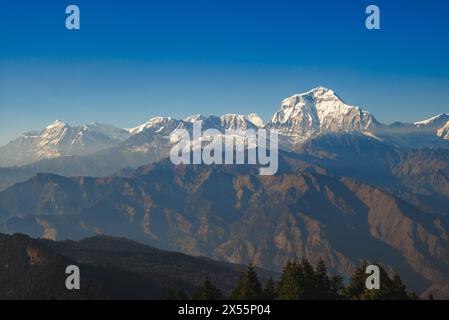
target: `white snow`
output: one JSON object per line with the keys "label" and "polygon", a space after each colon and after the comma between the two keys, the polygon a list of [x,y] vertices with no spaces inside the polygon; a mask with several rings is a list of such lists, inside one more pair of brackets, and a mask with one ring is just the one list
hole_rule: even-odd
{"label": "white snow", "polygon": [[125,129],[125,130],[134,135],[142,132],[148,129],[154,128],[168,121],[170,121],[173,119],[170,117],[153,117],[143,124],[133,128],[129,128]]}
{"label": "white snow", "polygon": [[414,122],[415,125],[420,126],[428,125],[433,123],[438,120],[448,118],[449,120],[449,115],[444,113],[438,115],[425,120],[419,121],[418,122]]}
{"label": "white snow", "polygon": [[251,122],[257,127],[261,128],[265,125],[262,119],[255,113],[251,113],[245,116],[246,119]]}
{"label": "white snow", "polygon": [[271,120],[267,125],[271,128],[275,128],[285,134],[302,136],[304,140],[325,132],[350,131],[362,131],[366,130],[377,122],[369,112],[364,111],[358,107],[346,104],[331,90],[324,87],[318,87],[305,93],[297,94],[283,100],[279,111],[275,113]]}

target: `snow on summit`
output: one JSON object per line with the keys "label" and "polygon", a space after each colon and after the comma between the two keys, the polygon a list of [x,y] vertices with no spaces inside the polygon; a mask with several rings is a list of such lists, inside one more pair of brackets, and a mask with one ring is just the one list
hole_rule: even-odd
{"label": "snow on summit", "polygon": [[305,93],[297,94],[283,100],[279,111],[275,113],[267,127],[278,129],[281,133],[288,134],[293,134],[300,138],[306,139],[325,132],[352,131],[361,131],[365,130],[378,123],[375,119],[369,112],[365,111],[358,107],[345,104],[332,90],[324,87],[317,87]]}
{"label": "snow on summit", "polygon": [[387,140],[393,144],[410,148],[419,146],[446,143],[449,139],[449,114],[441,114],[426,120],[410,123],[397,123],[386,125],[379,123],[372,114],[357,106],[347,104],[331,89],[320,86],[306,92],[295,94],[282,100],[280,108],[266,124],[256,113],[245,114],[227,113],[222,116],[194,114],[181,120],[169,117],[154,117],[133,128],[123,129],[110,125],[95,123],[72,126],[63,121],[57,120],[38,132],[28,132],[0,148],[0,166],[22,165],[45,159],[69,155],[88,155],[112,147],[123,147],[134,152],[158,152],[169,147],[171,133],[177,129],[184,128],[190,132],[193,127],[193,122],[202,121],[202,130],[215,129],[222,133],[229,129],[237,132],[259,128],[276,129],[280,135],[280,147],[291,151],[296,146],[323,134],[341,132],[359,132],[367,136],[380,140]]}
{"label": "snow on summit", "polygon": [[447,114],[443,113],[425,120],[419,121],[413,124],[419,127],[422,126],[432,125],[434,124],[438,126],[439,125],[445,124],[448,120],[449,122],[449,114]]}

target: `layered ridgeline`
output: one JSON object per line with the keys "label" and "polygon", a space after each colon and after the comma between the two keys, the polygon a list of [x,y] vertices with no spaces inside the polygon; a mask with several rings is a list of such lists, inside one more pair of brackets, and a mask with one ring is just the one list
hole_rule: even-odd
{"label": "layered ridgeline", "polygon": [[[279,271],[289,259],[304,257],[315,263],[321,258],[335,272],[348,276],[363,259],[380,261],[391,271],[399,273],[408,286],[420,293],[432,291],[435,296],[447,296],[449,273],[449,159],[448,140],[449,116],[444,114],[411,124],[397,123],[386,125],[379,123],[373,115],[357,107],[345,104],[332,90],[320,87],[303,94],[293,96],[283,101],[281,109],[265,125],[257,115],[191,116],[181,120],[161,117],[152,119],[137,127],[124,130],[127,137],[117,139],[112,146],[80,154],[70,151],[63,156],[41,160],[24,166],[0,168],[0,226],[0,233],[22,232],[33,236],[59,240],[68,238],[79,239],[101,233],[125,237],[162,248],[244,264],[252,261],[259,266]],[[204,129],[214,128],[222,131],[228,128],[244,130],[264,127],[278,129],[283,150],[279,156],[279,170],[275,176],[259,176],[257,166],[242,165],[210,166],[175,166],[166,158],[173,143],[169,135],[175,128],[191,129],[195,120],[202,120]],[[54,143],[65,141],[62,134]],[[0,155],[8,151],[2,148]],[[45,134],[35,134],[42,138]]]}
{"label": "layered ridgeline", "polygon": [[362,135],[340,134],[326,135],[309,143],[300,154],[280,152],[279,174],[272,176],[259,176],[257,166],[233,165],[222,166],[188,165],[175,166],[168,159],[133,170],[123,170],[120,175],[103,178],[82,177],[70,178],[49,174],[39,174],[25,182],[17,184],[0,193],[0,232],[9,233],[18,232],[51,239],[79,239],[101,233],[129,238],[165,249],[209,257],[230,262],[246,264],[252,262],[261,267],[279,271],[289,260],[300,257],[315,262],[322,258],[333,272],[348,276],[363,259],[381,261],[389,270],[400,274],[407,285],[419,293],[433,291],[435,296],[447,289],[449,274],[449,150],[429,150],[400,152],[383,144],[376,139]]}
{"label": "layered ridgeline", "polygon": [[24,181],[40,171],[70,176],[107,176],[125,167],[136,167],[165,158],[174,142],[168,136],[177,128],[191,129],[193,121],[201,120],[203,129],[217,129],[222,131],[226,129],[241,130],[264,128],[276,129],[280,134],[280,147],[288,151],[301,149],[305,143],[328,133],[359,133],[373,137],[393,146],[406,149],[414,149],[428,147],[449,148],[449,115],[443,114],[427,120],[409,124],[399,122],[388,125],[380,124],[372,114],[360,108],[346,104],[331,90],[323,87],[319,87],[305,93],[294,95],[282,101],[281,109],[275,113],[270,121],[264,123],[260,117],[253,113],[248,115],[228,114],[221,116],[213,116],[193,115],[181,120],[168,117],[155,117],[134,128],[121,129],[108,125],[92,124],[73,127],[65,123],[58,121],[39,132],[26,133],[21,137],[0,148],[0,190],[20,181]]}
{"label": "layered ridgeline", "polygon": [[[105,236],[97,236],[79,241],[65,241],[57,242],[46,240],[36,240],[20,234],[16,234],[9,236],[0,234],[0,299],[165,299],[173,292],[181,291],[190,296],[197,291],[198,286],[207,279],[220,285],[222,292],[228,295],[238,281],[240,273],[245,270],[245,266],[220,262],[200,257],[193,257],[179,253],[160,250],[125,239]],[[74,264],[80,268],[81,278],[81,290],[67,290],[65,286],[66,274],[66,266]],[[259,269],[258,272],[263,282],[274,273]]]}

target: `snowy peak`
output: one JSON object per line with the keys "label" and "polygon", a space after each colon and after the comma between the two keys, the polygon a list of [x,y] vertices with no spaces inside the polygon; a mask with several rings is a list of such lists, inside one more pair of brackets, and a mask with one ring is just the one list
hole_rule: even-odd
{"label": "snowy peak", "polygon": [[151,118],[146,122],[136,127],[126,129],[129,133],[134,135],[135,134],[141,133],[147,130],[155,131],[157,132],[161,131],[167,127],[173,127],[173,125],[177,125],[179,121],[170,117],[154,117],[152,118]]}
{"label": "snowy peak", "polygon": [[431,126],[435,126],[440,127],[446,124],[447,121],[449,121],[449,115],[443,113],[425,120],[420,121],[413,123],[418,127]]}
{"label": "snowy peak", "polygon": [[78,145],[81,147],[87,144],[94,144],[98,143],[102,144],[106,141],[112,140],[122,141],[128,138],[129,134],[124,130],[110,125],[97,123],[85,124],[73,127],[62,121],[56,120],[54,123],[46,127],[37,137],[39,146],[59,146],[61,147],[65,144],[70,144],[71,146]]}
{"label": "snowy peak", "polygon": [[221,125],[224,129],[235,130],[240,130],[255,129],[257,128],[255,124],[248,120],[244,115],[228,113],[228,114],[223,115],[220,117]]}
{"label": "snowy peak", "polygon": [[73,128],[68,125],[62,121],[56,120],[55,122],[47,126],[40,134],[38,138],[38,145],[41,146],[57,145],[61,143],[65,137],[74,132]]}
{"label": "snowy peak", "polygon": [[[126,129],[133,136],[125,143],[132,152],[139,152],[148,150],[149,146],[156,140],[172,141],[178,141],[174,139],[171,136],[176,129],[185,129],[192,133],[193,127],[193,123],[201,121],[201,130],[215,129],[222,133],[226,130],[241,131],[245,131],[249,129],[258,129],[257,125],[250,121],[248,117],[240,114],[229,113],[221,116],[210,115],[206,116],[199,114],[190,115],[182,120],[179,120],[168,117],[158,117],[152,118],[143,124],[134,128]],[[253,114],[250,118],[259,124],[263,122],[257,115]]]}
{"label": "snowy peak", "polygon": [[126,130],[113,126],[113,125],[97,123],[91,123],[89,124],[85,124],[78,127],[77,130],[79,134],[86,133],[90,133],[101,134],[109,137],[116,140],[123,141],[127,139],[130,135]]}
{"label": "snowy peak", "polygon": [[26,133],[1,148],[0,165],[6,166],[15,165],[22,165],[34,162],[43,159],[72,155],[86,155],[110,147],[115,146],[129,137],[130,135],[127,131],[110,125],[96,123],[79,125],[74,127],[62,121],[56,120],[55,122],[47,126],[41,132],[32,132]]}
{"label": "snowy peak", "polygon": [[345,104],[332,90],[324,87],[317,87],[305,93],[300,94],[296,94],[282,101],[281,109],[275,113],[267,127],[278,129],[281,133],[293,135],[305,139],[315,136],[322,133],[344,131],[363,131],[378,123],[375,119],[369,112],[365,111],[358,107]]}
{"label": "snowy peak", "polygon": [[311,139],[327,133],[346,132],[357,132],[392,143],[400,147],[415,148],[432,146],[443,147],[449,146],[449,114],[441,114],[426,120],[410,123],[396,123],[388,126],[380,123],[368,112],[359,107],[347,104],[331,89],[320,86],[304,93],[293,95],[283,100],[280,108],[266,125],[257,114],[251,113],[247,115],[228,113],[221,116],[194,114],[180,120],[169,117],[154,117],[139,126],[127,129],[122,129],[109,125],[95,123],[72,126],[63,121],[57,120],[39,132],[28,132],[0,149],[0,166],[7,166],[28,164],[38,160],[70,155],[88,155],[107,148],[116,147],[127,152],[160,153],[170,147],[173,142],[170,137],[174,130],[182,128],[192,132],[193,122],[202,121],[202,130],[216,129],[223,133],[228,129],[238,131],[261,128],[276,129],[279,133],[279,145],[286,150],[295,150],[297,146]]}
{"label": "snowy peak", "polygon": [[64,121],[56,120],[52,123],[53,124],[48,125],[45,130],[58,130],[67,126],[68,126]]}
{"label": "snowy peak", "polygon": [[256,126],[256,127],[261,128],[265,126],[265,125],[262,119],[255,113],[251,113],[247,115],[246,114],[245,118]]}
{"label": "snowy peak", "polygon": [[253,113],[245,116],[245,115],[231,113],[227,113],[219,117],[211,115],[207,117],[203,115],[198,114],[189,116],[183,119],[183,121],[191,123],[198,121],[202,121],[202,126],[207,129],[210,128],[215,128],[221,130],[227,129],[234,130],[240,130],[255,129],[259,127],[263,127],[264,125],[262,120],[257,114]]}

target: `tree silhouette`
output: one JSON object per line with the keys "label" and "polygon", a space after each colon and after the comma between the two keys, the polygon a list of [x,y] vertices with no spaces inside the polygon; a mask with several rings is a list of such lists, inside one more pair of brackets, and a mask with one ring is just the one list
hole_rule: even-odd
{"label": "tree silhouette", "polygon": [[361,265],[356,268],[347,287],[344,289],[345,298],[359,300],[406,300],[417,299],[417,295],[413,292],[408,293],[399,275],[394,275],[391,279],[385,269],[380,265],[376,264],[375,262],[370,263],[379,266],[380,285],[380,289],[367,289],[365,284],[367,276],[365,272],[366,268],[369,264],[366,260]]}
{"label": "tree silhouette", "polygon": [[252,300],[263,299],[264,297],[261,283],[260,283],[255,269],[251,263],[245,273],[241,273],[238,283],[236,287],[233,291],[231,297],[235,300]]}
{"label": "tree silhouette", "polygon": [[206,278],[202,285],[198,288],[197,292],[194,294],[193,299],[196,300],[218,300],[223,298],[223,296],[220,290],[210,282],[208,278]]}
{"label": "tree silhouette", "polygon": [[263,298],[266,300],[275,300],[277,297],[277,293],[276,284],[274,281],[272,277],[271,276],[265,285],[265,286],[263,290]]}
{"label": "tree silhouette", "polygon": [[343,288],[343,282],[341,277],[328,275],[326,266],[324,261],[319,261],[315,268],[308,260],[304,259],[300,262],[288,262],[283,270],[279,284],[279,299],[290,300],[324,300],[339,299],[342,297],[341,292]]}
{"label": "tree silhouette", "polygon": [[279,292],[278,290],[279,299],[284,300],[292,300],[299,299],[299,290],[298,286],[299,280],[299,269],[296,261],[292,262],[288,261],[283,270],[279,284]]}

